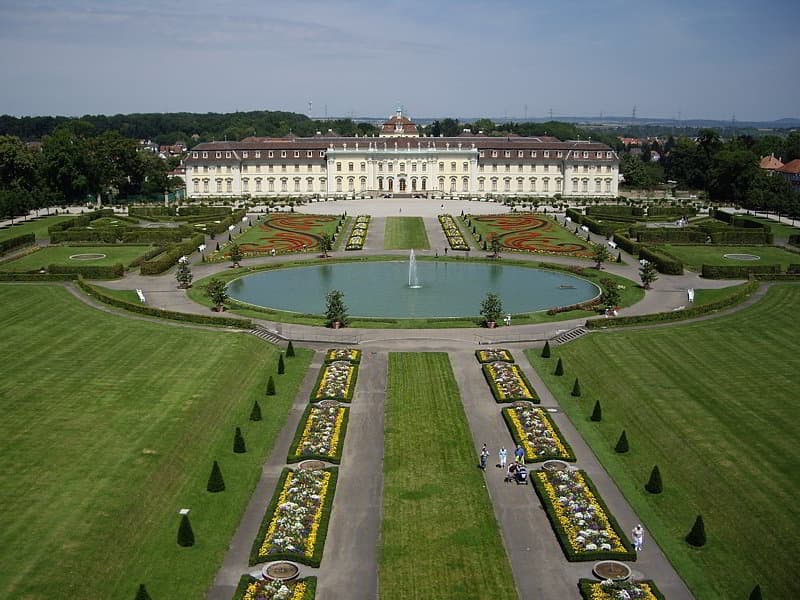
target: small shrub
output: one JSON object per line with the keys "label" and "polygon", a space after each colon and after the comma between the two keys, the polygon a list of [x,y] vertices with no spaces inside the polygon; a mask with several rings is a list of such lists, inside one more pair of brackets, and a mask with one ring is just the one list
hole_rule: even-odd
{"label": "small shrub", "polygon": [[152,600],[151,597],[147,591],[145,584],[140,584],[134,600]]}
{"label": "small shrub", "polygon": [[177,542],[179,546],[186,547],[192,547],[195,543],[195,538],[191,524],[188,515],[184,514],[181,518],[177,536]]}
{"label": "small shrub", "polygon": [[706,535],[702,515],[698,515],[692,528],[685,538],[687,543],[695,547],[703,547],[706,543]]}
{"label": "small shrub", "polygon": [[625,429],[623,430],[615,446],[615,452],[620,453],[627,453],[629,450],[629,445]]}
{"label": "small shrub", "polygon": [[291,339],[288,343],[286,350],[286,358],[290,358],[295,356],[295,351]]}
{"label": "small shrub", "polygon": [[760,585],[756,585],[751,592],[749,598],[749,600],[762,600],[762,595]]}
{"label": "small shrub", "polygon": [[246,453],[246,446],[245,441],[242,435],[240,427],[236,427],[235,432],[233,447],[233,453]]}
{"label": "small shrub", "polygon": [[577,377],[576,376],[574,383],[571,394],[574,397],[580,397],[581,395],[581,390],[579,381]]}
{"label": "small shrub", "polygon": [[262,421],[262,414],[261,410],[260,405],[256,399],[253,406],[249,417],[251,421]]}
{"label": "small shrub", "polygon": [[618,264],[623,262],[622,259],[621,250],[618,254],[616,261]]}
{"label": "small shrub", "polygon": [[652,468],[649,480],[645,485],[645,490],[652,494],[660,494],[663,490],[663,486],[660,471],[657,465]]}
{"label": "small shrub", "polygon": [[543,358],[550,358],[551,354],[551,348],[550,350],[549,340],[547,340],[541,354],[542,359]]}
{"label": "small shrub", "polygon": [[563,376],[564,372],[564,370],[562,358],[559,357],[554,373],[555,376]]}
{"label": "small shrub", "polygon": [[272,375],[270,375],[268,379],[266,391],[267,396],[272,396],[276,394],[274,379]]}
{"label": "small shrub", "polygon": [[284,361],[283,354],[282,352],[279,356],[277,371],[278,374],[281,375],[285,373],[285,366]]}
{"label": "small shrub", "polygon": [[595,403],[590,419],[590,420],[596,422],[600,422],[602,419],[602,411],[601,406],[599,400]]}
{"label": "small shrub", "polygon": [[221,492],[225,490],[224,480],[218,462],[214,460],[207,485],[207,491],[213,493]]}

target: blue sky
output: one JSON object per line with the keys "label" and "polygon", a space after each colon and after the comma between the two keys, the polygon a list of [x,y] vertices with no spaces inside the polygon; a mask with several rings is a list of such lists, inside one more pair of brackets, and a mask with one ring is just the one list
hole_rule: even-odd
{"label": "blue sky", "polygon": [[236,110],[275,109],[307,112],[308,100],[313,100],[313,116],[332,115],[388,115],[400,102],[412,116],[523,116],[546,116],[551,108],[555,115],[629,115],[636,104],[638,116],[755,120],[800,117],[800,46],[796,35],[797,0],[762,2],[610,0],[590,2],[562,0],[419,1],[217,0],[59,0],[0,1],[0,113],[19,115],[197,111],[227,112]]}

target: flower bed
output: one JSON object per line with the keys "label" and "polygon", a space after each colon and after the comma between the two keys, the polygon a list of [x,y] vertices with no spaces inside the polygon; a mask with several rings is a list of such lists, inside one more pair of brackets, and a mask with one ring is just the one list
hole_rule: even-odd
{"label": "flower bed", "polygon": [[340,460],[350,410],[344,406],[338,406],[324,408],[317,405],[309,405],[306,409],[299,425],[286,462],[291,463],[309,459],[317,459],[339,464]]}
{"label": "flower bed", "polygon": [[469,246],[461,233],[452,216],[448,215],[439,215],[438,219],[450,246],[454,250],[469,251]]}
{"label": "flower bed", "polygon": [[563,439],[560,432],[551,417],[544,409],[537,407],[524,407],[502,408],[504,419],[516,444],[521,445],[525,451],[525,463],[537,462],[551,460],[576,461],[575,454],[569,445]]}
{"label": "flower bed", "polygon": [[290,560],[318,568],[320,563],[334,496],[338,469],[332,467],[324,470],[294,470],[284,469],[250,554],[250,565],[277,560]]}
{"label": "flower bed", "polygon": [[346,244],[345,251],[362,250],[366,239],[369,225],[371,218],[369,215],[360,215],[356,217],[355,223]]}
{"label": "flower bed", "polygon": [[351,349],[329,349],[326,353],[324,360],[325,364],[337,361],[346,361],[355,364],[359,364],[361,360],[361,351],[356,349]]}
{"label": "flower bed", "polygon": [[[653,581],[649,580],[643,580],[632,582],[601,582],[590,579],[580,579],[578,585],[581,595],[584,600],[618,600],[621,598],[626,598],[632,600],[664,600],[664,596],[658,589]],[[624,591],[627,596],[621,593]]]}
{"label": "flower bed", "polygon": [[532,390],[532,386],[518,365],[500,361],[483,364],[482,369],[485,377],[497,402],[510,402],[524,400],[539,403],[539,399]]}
{"label": "flower bed", "polygon": [[482,364],[498,361],[511,363],[515,362],[509,351],[504,349],[485,349],[481,350],[476,350],[475,354],[478,361]]}
{"label": "flower bed", "polygon": [[323,365],[316,383],[311,394],[311,401],[316,402],[327,399],[348,402],[352,400],[358,372],[358,365],[345,361],[335,361]]}
{"label": "flower bed", "polygon": [[622,560],[636,561],[636,553],[600,497],[595,487],[586,473],[580,470],[550,471],[539,470],[532,474],[531,481],[546,511],[557,538],[566,556],[569,561]]}
{"label": "flower bed", "polygon": [[232,600],[314,600],[317,580],[313,577],[281,582],[277,581],[257,579],[249,575],[243,575]]}

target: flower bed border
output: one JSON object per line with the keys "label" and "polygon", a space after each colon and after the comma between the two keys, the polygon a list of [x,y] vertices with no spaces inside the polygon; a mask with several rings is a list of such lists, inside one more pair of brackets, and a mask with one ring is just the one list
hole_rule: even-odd
{"label": "flower bed border", "polygon": [[602,550],[583,552],[577,552],[572,547],[567,534],[558,519],[555,508],[538,476],[542,472],[537,470],[531,474],[530,479],[536,493],[539,498],[558,541],[568,561],[573,562],[586,562],[602,560],[622,560],[634,562],[637,560],[637,554],[627,537],[613,515],[609,510],[591,479],[584,470],[577,470],[582,476],[587,487],[594,497],[597,503],[604,512],[608,523],[618,536],[626,552],[618,552]]}
{"label": "flower bed border", "polygon": [[[368,235],[371,222],[371,215],[356,215],[354,218],[354,222],[345,244],[345,251],[355,251],[362,250],[366,241]],[[366,227],[361,244],[351,244],[351,239],[353,238],[354,230],[358,224],[358,219],[361,217],[366,217]]]}
{"label": "flower bed border", "polygon": [[[463,234],[454,217],[448,214],[438,215],[438,220],[448,243],[451,249],[457,251],[469,251],[470,247],[466,237]],[[444,223],[448,220],[452,226],[458,233],[462,240],[462,244],[454,240],[455,239],[448,234],[448,229]]]}
{"label": "flower bed border", "polygon": [[[591,586],[602,583],[600,581],[586,578],[581,578],[578,582],[578,586],[581,596],[585,600],[594,600],[594,599],[591,593]],[[642,580],[637,580],[633,583],[643,583],[649,586],[653,595],[655,596],[656,600],[665,600],[665,598],[656,585],[653,580],[646,579]]]}
{"label": "flower bed border", "polygon": [[340,359],[342,358],[330,359],[328,357],[328,353],[332,351],[339,350],[343,349],[330,349],[326,350],[325,356],[323,360],[323,365],[329,364],[333,362],[341,361],[345,361],[355,365],[360,365],[363,352],[359,349],[351,348],[344,348],[344,350],[352,351],[357,352],[357,356],[352,359]]}
{"label": "flower bed border", "polygon": [[336,464],[340,464],[349,418],[349,406],[343,406],[337,407],[345,409],[341,426],[338,449],[336,454],[331,456],[318,454],[313,454],[303,455],[297,454],[299,444],[312,408],[319,408],[316,403],[310,403],[307,406],[301,418],[287,456],[287,463],[295,463],[307,460],[319,460]]}
{"label": "flower bed border", "polygon": [[[241,577],[231,600],[245,600],[245,595],[248,586],[252,583],[259,581],[260,580],[247,574],[241,575]],[[312,576],[313,577],[306,577],[293,580],[293,582],[305,582],[307,587],[302,600],[314,600],[315,598],[317,582],[317,578]]]}
{"label": "flower bed border", "polygon": [[540,400],[529,380],[517,363],[505,363],[511,366],[516,367],[521,378],[527,387],[532,396],[531,398],[523,397],[511,397],[503,398],[498,386],[488,371],[488,367],[490,363],[484,363],[480,366],[484,376],[492,392],[494,398],[497,403],[510,403],[520,401],[531,402],[535,404],[539,404]]}
{"label": "flower bed border", "polygon": [[[475,356],[478,361],[481,365],[490,363],[491,362],[505,362],[511,364],[516,364],[514,359],[509,350],[504,348],[492,348],[488,349],[479,349],[475,351]],[[483,361],[480,357],[479,353],[487,351],[488,350],[498,351],[505,352],[509,356],[509,360],[501,359],[495,359]]]}
{"label": "flower bed border", "polygon": [[285,483],[289,473],[294,471],[288,468],[283,469],[270,502],[265,513],[250,553],[249,562],[250,566],[281,560],[287,560],[318,568],[321,561],[336,489],[338,473],[338,467],[329,467],[323,470],[331,473],[325,499],[321,509],[321,516],[313,555],[309,558],[302,553],[283,552],[269,555],[269,558],[261,558],[259,552],[276,509]]}
{"label": "flower bed border", "polygon": [[[567,452],[567,457],[556,455],[547,455],[539,456],[529,459],[527,449],[525,456],[525,463],[533,463],[542,462],[550,460],[561,460],[567,462],[575,462],[577,459],[575,454],[569,443],[565,440],[560,430],[555,422],[545,409],[541,409],[544,417],[549,423]],[[520,437],[518,432],[511,419],[510,412],[516,410],[512,407],[505,407],[500,410],[504,420],[515,443],[526,449],[526,445]]]}
{"label": "flower bed border", "polygon": [[350,387],[347,391],[344,397],[338,397],[328,396],[317,398],[316,393],[321,383],[326,367],[333,363],[323,363],[319,370],[318,376],[313,387],[309,398],[311,403],[316,403],[325,400],[333,400],[347,403],[351,402],[354,394],[358,378],[359,367],[359,363],[349,363],[353,370],[353,374]]}

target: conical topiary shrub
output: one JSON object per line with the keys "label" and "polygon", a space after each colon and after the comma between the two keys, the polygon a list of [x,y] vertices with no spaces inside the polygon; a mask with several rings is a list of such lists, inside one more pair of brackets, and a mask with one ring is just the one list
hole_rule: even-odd
{"label": "conical topiary shrub", "polygon": [[660,471],[656,464],[651,471],[650,477],[648,481],[645,485],[645,490],[652,494],[660,494],[663,490],[663,486]]}
{"label": "conical topiary shrub", "polygon": [[236,427],[235,432],[233,447],[233,453],[246,453],[246,446],[245,441],[242,435],[240,427]]}
{"label": "conical topiary shrub", "polygon": [[213,493],[221,492],[225,490],[224,480],[218,463],[216,459],[213,463],[212,468],[207,485],[207,491]]}
{"label": "conical topiary shrub", "polygon": [[266,394],[270,396],[275,395],[276,392],[275,387],[274,379],[272,375],[270,375],[268,379],[266,391]]}
{"label": "conical topiary shrub", "polygon": [[629,450],[629,445],[625,429],[621,434],[615,447],[615,451],[618,453],[627,453]]}
{"label": "conical topiary shrub", "polygon": [[177,536],[177,542],[179,546],[186,547],[192,547],[195,543],[195,538],[191,524],[188,515],[184,514],[181,518]]}
{"label": "conical topiary shrub", "polygon": [[281,375],[285,373],[285,366],[284,361],[283,354],[282,352],[279,356],[277,371],[278,374]]}
{"label": "conical topiary shrub", "polygon": [[749,598],[749,600],[762,600],[762,595],[760,585],[756,585],[751,592]]}
{"label": "conical topiary shrub", "polygon": [[542,358],[550,358],[551,354],[551,348],[550,350],[549,340],[547,340],[544,347],[543,348],[541,355]]}
{"label": "conical topiary shrub", "polygon": [[249,417],[251,421],[262,421],[262,415],[260,405],[256,399],[253,406]]}
{"label": "conical topiary shrub", "polygon": [[695,547],[703,547],[706,543],[706,535],[702,515],[698,515],[692,528],[685,538],[689,544]]}
{"label": "conical topiary shrub", "polygon": [[618,254],[616,261],[618,263],[622,263],[623,261],[622,262],[621,250]]}
{"label": "conical topiary shrub", "polygon": [[151,597],[148,592],[144,584],[140,584],[134,600],[151,600]]}
{"label": "conical topiary shrub", "polygon": [[286,350],[286,357],[288,358],[296,356],[295,355],[295,351],[291,339],[288,343]]}
{"label": "conical topiary shrub", "polygon": [[575,378],[574,384],[573,387],[571,394],[574,397],[580,397],[581,395],[581,391],[580,384],[578,378]]}
{"label": "conical topiary shrub", "polygon": [[599,400],[595,403],[590,419],[591,421],[600,422],[602,419],[602,411],[601,406]]}
{"label": "conical topiary shrub", "polygon": [[559,357],[554,373],[555,376],[563,376],[564,372],[564,370],[562,358]]}

